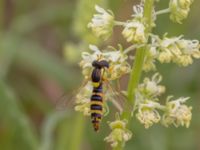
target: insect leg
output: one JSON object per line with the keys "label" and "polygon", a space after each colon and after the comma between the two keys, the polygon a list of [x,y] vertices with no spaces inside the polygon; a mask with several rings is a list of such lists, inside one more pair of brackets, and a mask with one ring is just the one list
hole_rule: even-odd
{"label": "insect leg", "polygon": [[105,101],[104,104],[105,111],[104,112],[104,116],[107,116],[108,115],[110,111],[107,103]]}

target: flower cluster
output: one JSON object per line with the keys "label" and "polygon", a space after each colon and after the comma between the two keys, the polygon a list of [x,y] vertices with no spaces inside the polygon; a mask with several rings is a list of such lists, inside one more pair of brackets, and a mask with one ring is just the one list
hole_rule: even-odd
{"label": "flower cluster", "polygon": [[[176,127],[181,126],[179,125],[189,127],[192,115],[191,110],[193,108],[186,106],[184,103],[190,98],[182,98],[182,97],[176,100],[170,101],[171,97],[173,96],[169,96],[166,101],[166,105],[161,105],[158,101],[158,96],[160,96],[165,91],[165,87],[157,84],[161,81],[161,77],[159,74],[155,74],[152,78],[152,80],[145,78],[142,84],[139,85],[136,96],[136,106],[137,112],[136,116],[139,121],[143,124],[144,124],[145,128],[149,128],[151,126],[155,123],[157,123],[161,120],[163,125],[167,127],[172,124],[176,126]],[[161,116],[158,111],[158,110],[163,111],[163,115],[161,118]]]}
{"label": "flower cluster", "polygon": [[158,44],[158,52],[159,50],[158,60],[162,63],[166,63],[173,62],[181,66],[187,66],[193,62],[192,58],[200,58],[199,40],[187,40],[182,38],[182,36],[178,36],[180,37],[174,37],[170,38],[164,37],[161,41],[159,38],[157,42]]}
{"label": "flower cluster", "polygon": [[114,24],[114,17],[113,13],[109,10],[107,11],[97,5],[96,4],[95,8],[98,13],[93,16],[92,20],[88,25],[89,29],[90,27],[94,33],[97,37],[100,37],[104,39],[107,39],[112,33],[113,28]]}
{"label": "flower cluster", "polygon": [[155,98],[158,96],[159,96],[165,92],[165,87],[161,85],[157,85],[161,82],[162,78],[163,77],[159,74],[157,73],[153,75],[151,79],[150,79],[146,77],[143,82],[144,83],[142,83],[138,86],[138,90],[140,93],[144,93],[142,95],[146,98],[154,99]]}
{"label": "flower cluster", "polygon": [[184,124],[187,128],[189,127],[192,116],[191,109],[192,111],[192,107],[189,107],[184,104],[189,98],[184,98],[182,97],[176,100],[169,101],[173,97],[169,97],[167,100],[166,106],[166,110],[164,114],[162,119],[162,123],[167,127],[171,124],[172,124],[176,127],[180,126],[184,126]]}
{"label": "flower cluster", "polygon": [[145,28],[143,24],[139,21],[133,19],[133,20],[127,22],[124,29],[122,33],[124,37],[125,37],[128,42],[142,43],[146,42],[145,32]]}
{"label": "flower cluster", "polygon": [[[141,4],[133,7],[134,14],[131,16],[134,17],[130,20],[124,22],[120,22],[120,25],[122,25],[124,28],[122,32],[122,34],[128,42],[141,43],[139,44],[147,42],[147,39],[145,35],[145,20],[143,17],[143,8],[142,4]],[[94,33],[97,37],[101,37],[104,39],[106,39],[112,34],[113,28],[115,25],[119,25],[118,23],[119,22],[114,20],[114,16],[112,12],[109,10],[107,11],[100,7],[96,5],[95,8],[98,13],[94,15],[91,21],[88,25],[89,29],[90,27]]]}
{"label": "flower cluster", "polygon": [[162,78],[158,73],[157,73],[153,75],[152,79],[146,78],[144,80],[138,87],[138,88],[136,96],[136,109],[138,109],[136,116],[139,121],[143,124],[144,124],[145,128],[148,128],[154,124],[152,123],[157,123],[159,122],[161,117],[160,116],[157,110],[158,109],[163,109],[164,106],[163,106],[157,102],[158,100],[158,96],[165,92],[165,87],[161,85],[157,85],[161,82]]}
{"label": "flower cluster", "polygon": [[141,5],[137,5],[133,7],[134,13],[132,16],[135,18],[132,19],[127,21],[124,25],[124,31],[123,29],[122,34],[127,41],[127,42],[140,43],[145,43],[147,40],[145,34],[145,27],[143,19],[143,7]]}
{"label": "flower cluster", "polygon": [[137,119],[143,124],[145,128],[149,128],[151,126],[155,123],[158,123],[160,120],[160,116],[157,110],[155,109],[158,107],[160,107],[160,104],[156,102],[148,100],[145,100],[141,103],[139,103],[138,108],[138,113],[136,115]]}
{"label": "flower cluster", "polygon": [[116,147],[120,144],[124,145],[126,141],[128,141],[132,136],[131,130],[130,132],[128,129],[126,129],[127,120],[122,120],[118,119],[114,121],[109,123],[109,125],[112,131],[104,140],[108,142],[110,142],[112,147]]}
{"label": "flower cluster", "polygon": [[187,66],[193,63],[193,58],[200,58],[200,45],[198,40],[189,40],[183,39],[183,36],[173,37],[169,38],[165,35],[161,40],[158,36],[152,35],[151,34],[152,40],[152,42],[145,58],[144,67],[143,65],[143,70],[147,71],[154,70],[155,70],[155,60],[157,60],[162,63],[168,63],[172,62],[177,64],[180,66]]}
{"label": "flower cluster", "polygon": [[188,14],[190,10],[190,5],[192,4],[193,0],[170,0],[169,6],[171,14],[170,17],[171,20],[178,23],[182,23],[182,20],[186,18],[187,18]]}
{"label": "flower cluster", "polygon": [[155,71],[156,69],[156,64],[155,66],[156,59],[158,52],[156,51],[156,47],[150,46],[149,46],[147,50],[145,60],[144,58],[143,70],[146,72],[148,72],[152,70]]}
{"label": "flower cluster", "polygon": [[110,66],[108,70],[104,73],[106,79],[109,80],[114,80],[119,78],[123,75],[130,72],[130,66],[127,61],[128,57],[122,50],[116,50],[103,52],[99,50],[96,46],[92,45],[90,45],[90,49],[94,52],[91,54],[87,52],[83,52],[82,55],[83,60],[80,63],[81,68],[82,66],[83,74],[87,80],[90,77],[92,69],[92,63],[94,60],[98,60],[103,59],[109,61]]}

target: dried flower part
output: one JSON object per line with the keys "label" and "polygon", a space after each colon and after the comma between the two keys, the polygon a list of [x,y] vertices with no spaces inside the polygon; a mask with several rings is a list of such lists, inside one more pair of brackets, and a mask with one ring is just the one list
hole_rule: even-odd
{"label": "dried flower part", "polygon": [[162,107],[159,103],[148,100],[143,101],[145,102],[139,104],[138,109],[138,111],[136,115],[137,119],[141,122],[140,123],[144,124],[144,125],[146,129],[150,127],[155,123],[158,123],[160,120],[160,116],[157,110],[155,109],[158,108]]}
{"label": "dried flower part", "polygon": [[132,133],[127,129],[126,128],[127,121],[125,120],[120,120],[118,119],[114,121],[109,123],[109,125],[112,131],[111,132],[104,140],[112,144],[110,145],[113,147],[117,147],[119,143],[123,145],[124,145],[126,141],[127,141],[132,137]]}
{"label": "dried flower part", "polygon": [[80,65],[82,68],[82,72],[85,77],[86,78],[88,79],[90,77],[92,69],[93,69],[92,64],[93,61],[96,60],[100,59],[104,59],[108,61],[110,66],[106,71],[104,74],[104,78],[105,78],[108,80],[114,80],[120,78],[121,76],[130,72],[130,66],[127,61],[128,57],[123,51],[117,50],[109,51],[105,52],[101,52],[96,46],[91,45],[90,48],[92,49],[93,53],[91,54],[87,52],[83,52],[82,55],[82,62],[81,60]]}
{"label": "dried flower part", "polygon": [[192,116],[191,109],[192,111],[192,107],[189,107],[184,104],[189,98],[180,98],[176,100],[170,101],[169,100],[171,97],[167,99],[168,100],[166,104],[166,110],[162,118],[162,123],[167,127],[172,124],[176,127],[183,126],[189,127]]}
{"label": "dried flower part", "polygon": [[83,87],[81,87],[81,89],[77,95],[76,96],[76,100],[75,98],[76,103],[75,110],[76,111],[82,112],[85,116],[89,116],[90,114],[90,97],[92,93],[92,87],[91,82],[89,82]]}
{"label": "dried flower part", "polygon": [[192,4],[193,0],[170,0],[169,7],[171,11],[170,19],[173,21],[181,24],[183,19],[187,18],[188,14],[190,10],[190,5]]}
{"label": "dried flower part", "polygon": [[95,8],[97,12],[98,13],[94,15],[91,22],[88,25],[89,29],[90,27],[94,33],[97,37],[100,37],[104,39],[107,39],[112,33],[113,28],[114,24],[114,18],[113,13],[109,10],[107,11],[97,5],[96,4]]}
{"label": "dried flower part", "polygon": [[158,54],[157,55],[157,59],[162,63],[168,63],[173,62],[181,66],[187,66],[193,63],[193,58],[200,58],[199,40],[187,40],[182,38],[182,36],[177,37],[167,38],[165,35],[163,39],[159,39],[159,37],[157,36],[152,36],[153,40],[152,44],[155,45],[156,45]]}

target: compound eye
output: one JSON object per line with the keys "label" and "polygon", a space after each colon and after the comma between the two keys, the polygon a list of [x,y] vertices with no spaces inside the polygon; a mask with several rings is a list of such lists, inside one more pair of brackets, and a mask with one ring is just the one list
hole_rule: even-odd
{"label": "compound eye", "polygon": [[109,68],[109,62],[105,60],[102,60],[99,62],[102,68],[103,67]]}
{"label": "compound eye", "polygon": [[95,59],[92,63],[93,68],[94,67],[98,67],[98,61],[96,60]]}

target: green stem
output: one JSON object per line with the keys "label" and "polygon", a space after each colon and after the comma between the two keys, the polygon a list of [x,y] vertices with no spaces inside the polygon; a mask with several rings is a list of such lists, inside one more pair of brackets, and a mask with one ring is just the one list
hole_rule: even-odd
{"label": "green stem", "polygon": [[[137,49],[136,54],[135,60],[133,66],[130,76],[128,87],[128,99],[129,103],[133,106],[135,101],[135,90],[137,87],[139,83],[141,77],[142,71],[142,69],[146,52],[147,46],[148,46],[147,43],[143,46]],[[146,28],[145,33],[148,40],[149,33],[151,32],[152,28],[152,16],[154,0],[145,0],[144,9],[144,17],[146,22]],[[131,116],[132,112],[129,112],[131,111],[127,109],[126,111],[125,109],[122,116],[124,120],[125,119],[129,121],[128,124],[129,122],[128,126],[130,126],[131,122]],[[119,144],[117,148],[114,149],[117,150],[121,150],[123,149],[123,145],[121,144]]]}
{"label": "green stem", "polygon": [[73,134],[71,136],[71,142],[69,148],[69,150],[77,150],[81,149],[82,135],[83,137],[84,125],[85,124],[84,117],[83,118],[82,114],[77,114],[77,116],[76,116],[72,130],[74,132],[72,132]]}
{"label": "green stem", "polygon": [[145,47],[141,47],[143,48],[140,48],[137,50],[135,59],[134,66],[131,73],[128,86],[128,100],[131,104],[132,106],[134,103],[135,95],[134,97],[135,90],[139,82],[142,70],[142,67],[145,55],[146,50]]}
{"label": "green stem", "polygon": [[56,113],[54,113],[48,117],[44,124],[44,125],[42,129],[42,135],[41,146],[40,144],[39,150],[51,150],[54,148],[52,148],[54,143],[53,141],[54,137],[54,133],[55,129],[60,121],[61,121],[66,117],[66,113],[54,112]]}
{"label": "green stem", "polygon": [[[129,82],[128,87],[128,100],[133,106],[135,99],[135,89],[137,88],[140,78],[141,78],[142,70],[143,65],[146,52],[147,46],[147,44],[146,44],[142,47],[137,49],[139,50],[136,51],[136,55],[135,59],[131,73]],[[154,0],[147,0],[145,1],[144,10],[144,17],[146,20],[146,24],[147,24],[146,29],[146,33],[147,39],[150,32],[151,32],[152,26],[152,12]]]}

